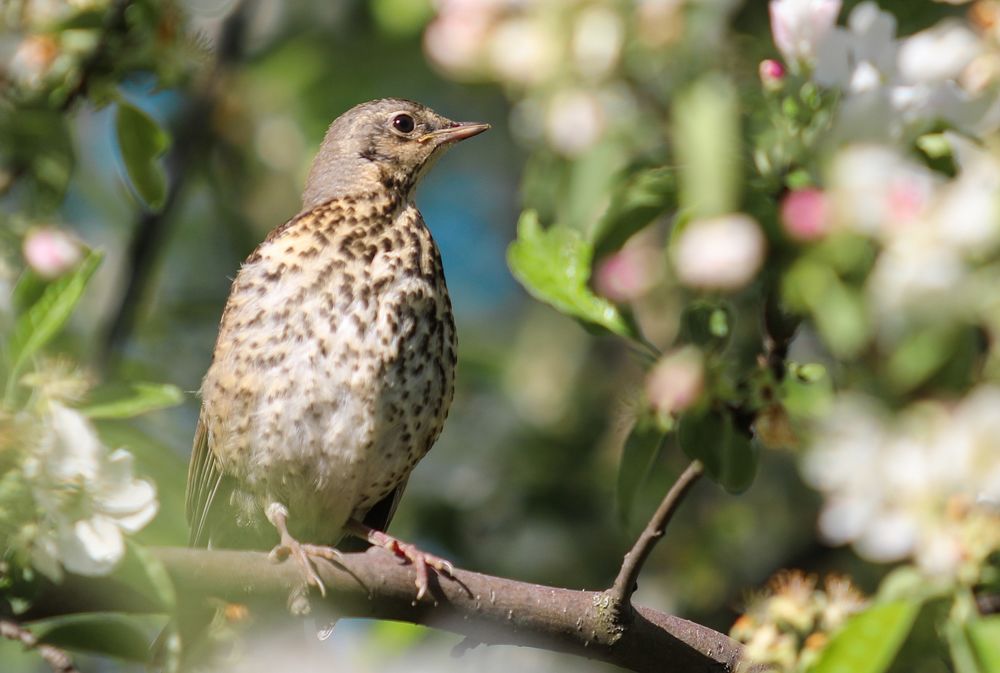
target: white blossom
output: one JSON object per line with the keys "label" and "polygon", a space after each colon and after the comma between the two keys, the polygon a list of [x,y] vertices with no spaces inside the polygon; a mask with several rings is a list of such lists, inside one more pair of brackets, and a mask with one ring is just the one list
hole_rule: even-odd
{"label": "white blossom", "polygon": [[981,101],[962,89],[958,82],[962,73],[982,49],[979,39],[970,29],[954,21],[946,21],[902,40],[895,39],[896,21],[892,15],[879,9],[875,2],[862,2],[850,13],[847,29],[838,27],[831,30],[818,45],[813,80],[826,87],[838,88],[846,94],[839,111],[838,131],[848,139],[899,139],[908,129],[921,127],[943,120],[959,128],[971,128],[983,119],[989,101]]}
{"label": "white blossom", "polygon": [[772,0],[769,5],[772,34],[775,44],[785,59],[790,63],[804,62],[811,63],[815,58],[818,46],[833,27],[841,8],[841,0]]}
{"label": "white blossom", "polygon": [[158,506],[153,483],[133,477],[132,456],[124,450],[109,451],[100,441],[93,427],[81,413],[51,401],[45,419],[47,433],[25,465],[25,473],[32,484],[33,494],[42,516],[32,548],[32,563],[46,575],[58,579],[62,569],[85,575],[100,575],[109,573],[124,554],[124,533],[136,533],[154,517]]}
{"label": "white blossom", "polygon": [[[954,575],[962,570],[961,564],[977,558],[980,562],[990,550],[976,545],[995,546],[1000,540],[996,535],[992,541],[968,532],[977,520],[970,512],[996,518],[1000,490],[1000,387],[980,386],[954,407],[932,401],[914,405],[892,420],[873,400],[858,396],[842,396],[819,428],[813,447],[803,458],[802,471],[807,481],[825,496],[818,526],[825,537],[833,543],[852,543],[860,555],[874,561],[895,561],[912,557],[928,574]],[[970,507],[957,517],[953,510],[955,503],[966,503]],[[993,507],[978,511],[972,503],[994,502]]]}

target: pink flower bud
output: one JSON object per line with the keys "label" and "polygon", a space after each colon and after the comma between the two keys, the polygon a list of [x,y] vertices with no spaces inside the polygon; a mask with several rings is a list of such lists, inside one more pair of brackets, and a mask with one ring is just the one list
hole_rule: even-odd
{"label": "pink flower bud", "polygon": [[642,297],[659,281],[663,257],[653,248],[643,245],[630,245],[610,255],[601,261],[596,270],[594,278],[594,286],[599,294],[613,301],[622,303],[633,301]]}
{"label": "pink flower bud", "polygon": [[780,220],[786,234],[794,240],[802,242],[814,241],[823,238],[829,232],[830,224],[829,207],[827,197],[821,190],[814,188],[806,188],[789,192],[783,199],[780,206]]}
{"label": "pink flower bud", "polygon": [[764,59],[759,65],[758,71],[761,82],[765,90],[771,91],[775,91],[781,88],[786,74],[785,66],[779,61],[772,59]]}
{"label": "pink flower bud", "polygon": [[655,365],[646,378],[645,389],[646,396],[652,408],[660,414],[669,415],[680,413],[696,402],[704,387],[704,377],[702,357],[699,350],[691,346],[687,346],[667,354]]}
{"label": "pink flower bud", "polygon": [[70,235],[63,231],[55,228],[46,227],[34,229],[28,233],[23,244],[23,255],[30,268],[43,278],[52,279],[62,275],[77,265],[82,258],[82,248]]}

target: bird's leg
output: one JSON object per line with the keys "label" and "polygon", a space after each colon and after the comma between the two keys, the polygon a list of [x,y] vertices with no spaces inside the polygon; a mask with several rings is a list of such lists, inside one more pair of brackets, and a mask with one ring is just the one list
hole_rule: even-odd
{"label": "bird's leg", "polygon": [[299,563],[308,585],[316,586],[324,598],[326,594],[325,586],[316,572],[313,562],[313,558],[319,558],[330,561],[336,560],[339,556],[339,552],[331,547],[307,544],[302,544],[292,536],[288,530],[287,523],[288,511],[286,507],[279,503],[271,503],[266,510],[266,515],[271,524],[276,528],[280,536],[280,543],[271,550],[270,556],[273,560],[280,561],[291,556]]}
{"label": "bird's leg", "polygon": [[453,577],[454,567],[449,561],[422,551],[412,544],[403,542],[381,531],[372,528],[354,519],[350,519],[345,527],[346,532],[367,541],[373,545],[385,548],[414,564],[416,574],[417,600],[421,600],[427,593],[429,585],[428,567],[433,568],[437,571],[449,577]]}

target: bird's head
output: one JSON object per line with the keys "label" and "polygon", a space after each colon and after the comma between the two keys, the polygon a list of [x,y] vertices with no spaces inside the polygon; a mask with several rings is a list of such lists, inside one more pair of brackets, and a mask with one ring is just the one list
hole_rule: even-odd
{"label": "bird's head", "polygon": [[303,198],[303,206],[306,210],[334,197],[367,192],[380,187],[409,192],[423,174],[449,145],[488,130],[489,124],[451,121],[423,105],[409,100],[389,98],[371,101],[358,105],[344,113],[331,124],[311,168]]}

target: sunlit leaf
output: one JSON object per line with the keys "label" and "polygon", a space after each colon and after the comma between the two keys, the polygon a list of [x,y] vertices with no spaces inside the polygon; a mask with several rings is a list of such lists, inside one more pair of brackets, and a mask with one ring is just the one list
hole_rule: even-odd
{"label": "sunlit leaf", "polygon": [[628,521],[637,491],[647,476],[666,437],[666,432],[655,419],[648,415],[639,416],[626,439],[619,467],[617,490],[617,502],[619,515],[624,523]]}
{"label": "sunlit leaf", "polygon": [[889,356],[886,365],[886,371],[889,380],[898,390],[907,391],[921,384],[942,367],[952,356],[957,335],[953,325],[932,325],[922,329],[917,329],[907,334]]}
{"label": "sunlit leaf", "polygon": [[1000,673],[1000,615],[994,615],[989,617],[977,619],[969,623],[967,627],[968,637],[980,665],[983,673]]}
{"label": "sunlit leaf", "polygon": [[28,360],[49,342],[61,329],[72,313],[83,293],[91,277],[98,267],[102,257],[101,253],[91,252],[74,271],[54,281],[47,286],[39,299],[18,319],[13,332],[7,354],[13,373],[12,380]]}
{"label": "sunlit leaf", "polygon": [[182,403],[184,398],[183,392],[174,385],[137,382],[111,384],[93,389],[85,405],[80,408],[81,412],[94,419],[129,418],[152,411],[171,407]]}
{"label": "sunlit leaf", "polygon": [[543,230],[534,211],[523,212],[518,223],[518,238],[508,249],[508,263],[514,275],[534,297],[585,323],[601,327],[613,333],[632,338],[634,334],[628,323],[614,305],[594,294],[587,286],[593,250],[578,231],[557,225]]}
{"label": "sunlit leaf", "polygon": [[40,642],[64,649],[108,656],[129,661],[144,663],[148,662],[150,653],[149,642],[145,634],[130,623],[128,619],[120,615],[103,613],[94,613],[62,617],[52,620],[36,631]]}
{"label": "sunlit leaf", "polygon": [[699,460],[704,464],[706,474],[729,492],[738,493],[747,489],[752,483],[756,474],[759,452],[748,436],[736,429],[729,415],[718,411],[694,409],[683,415],[678,428],[678,440],[683,450],[690,458]]}
{"label": "sunlit leaf", "polygon": [[843,628],[833,636],[810,673],[881,673],[889,667],[910,631],[921,607],[921,603],[910,601],[895,601],[875,605],[850,618]]}
{"label": "sunlit leaf", "polygon": [[159,124],[143,111],[133,105],[123,101],[117,106],[116,129],[121,156],[131,183],[142,200],[153,210],[159,210],[164,204],[167,191],[166,174],[158,159],[170,147],[170,136]]}

